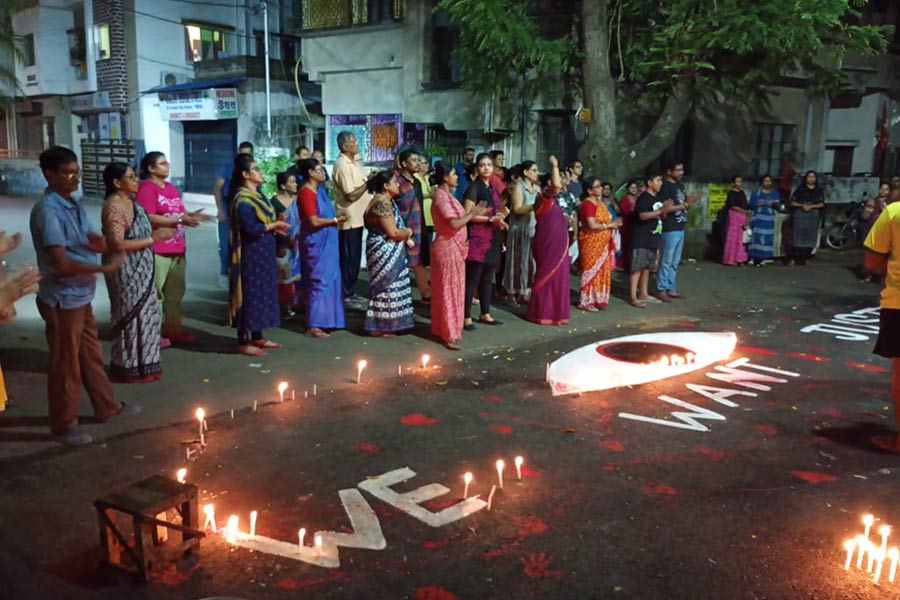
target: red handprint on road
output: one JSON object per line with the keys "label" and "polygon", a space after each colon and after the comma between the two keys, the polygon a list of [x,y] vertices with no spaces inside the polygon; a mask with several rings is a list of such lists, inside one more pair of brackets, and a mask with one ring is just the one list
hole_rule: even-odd
{"label": "red handprint on road", "polygon": [[532,552],[528,558],[520,557],[519,560],[524,564],[524,572],[531,577],[544,577],[559,576],[562,571],[555,571],[548,569],[555,558],[545,553],[536,554]]}

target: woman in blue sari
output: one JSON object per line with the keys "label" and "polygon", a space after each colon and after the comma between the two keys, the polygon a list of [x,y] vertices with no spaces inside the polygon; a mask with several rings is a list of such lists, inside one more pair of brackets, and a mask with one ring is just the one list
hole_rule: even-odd
{"label": "woman in blue sari", "polygon": [[278,301],[275,234],[286,230],[288,226],[285,222],[277,220],[276,213],[269,200],[256,191],[263,178],[261,170],[251,156],[239,153],[234,162],[234,169],[229,188],[231,197],[228,202],[231,207],[231,262],[229,271],[230,287],[229,324],[235,327],[238,333],[239,352],[246,355],[259,356],[267,354],[265,349],[280,348],[280,344],[263,338],[263,329],[280,326],[280,313]]}
{"label": "woman in blue sari", "polygon": [[298,162],[298,175],[305,182],[299,193],[300,235],[301,279],[300,286],[306,310],[307,335],[314,338],[326,338],[330,336],[325,330],[341,329],[346,327],[341,285],[341,273],[339,265],[338,224],[347,220],[346,215],[335,216],[333,204],[322,184],[325,180],[325,170],[316,159],[306,159]]}
{"label": "woman in blue sari", "polygon": [[763,265],[763,261],[772,259],[774,254],[774,242],[777,207],[780,203],[780,196],[778,191],[773,188],[773,181],[771,176],[765,174],[760,181],[760,187],[751,194],[749,204],[752,214],[750,223],[752,233],[751,242],[748,249],[748,255],[758,267]]}
{"label": "woman in blue sari", "polygon": [[397,332],[410,329],[414,326],[414,318],[410,280],[408,270],[407,246],[413,245],[413,229],[405,228],[397,206],[393,199],[400,194],[400,186],[396,176],[386,172],[380,172],[368,180],[367,187],[374,196],[365,212],[365,222],[368,232],[366,247],[367,266],[369,279],[369,301],[364,328],[374,337],[391,337]]}

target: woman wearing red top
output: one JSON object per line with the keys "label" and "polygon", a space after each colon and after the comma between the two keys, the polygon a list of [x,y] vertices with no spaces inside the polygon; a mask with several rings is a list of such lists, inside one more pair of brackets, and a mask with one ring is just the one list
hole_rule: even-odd
{"label": "woman wearing red top", "polygon": [[154,260],[154,279],[161,315],[161,348],[174,343],[191,343],[195,337],[182,327],[181,303],[185,293],[186,251],[184,227],[195,227],[202,222],[212,222],[214,217],[202,214],[202,209],[192,212],[186,212],[179,192],[171,182],[166,181],[170,173],[170,165],[163,153],[154,151],[145,155],[140,164],[140,183],[135,199],[145,210],[155,230],[162,228],[176,228],[175,236],[165,240],[158,240],[153,244]]}

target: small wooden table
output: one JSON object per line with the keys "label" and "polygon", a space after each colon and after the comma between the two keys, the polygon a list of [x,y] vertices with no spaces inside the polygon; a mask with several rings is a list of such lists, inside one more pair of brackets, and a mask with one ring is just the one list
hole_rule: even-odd
{"label": "small wooden table", "polygon": [[[199,542],[206,534],[197,528],[199,524],[198,489],[194,484],[184,484],[160,475],[155,475],[120,491],[108,494],[95,501],[100,530],[100,542],[104,555],[104,560],[110,565],[140,575],[145,582],[149,577],[149,571],[160,562],[168,562],[199,551]],[[133,544],[129,540],[130,535],[119,527],[117,520],[119,513],[131,517]],[[180,532],[182,541],[178,544],[167,543],[169,530]]]}

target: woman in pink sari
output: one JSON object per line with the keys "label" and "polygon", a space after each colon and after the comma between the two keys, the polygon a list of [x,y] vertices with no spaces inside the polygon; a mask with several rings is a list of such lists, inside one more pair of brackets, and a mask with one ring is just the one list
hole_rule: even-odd
{"label": "woman in pink sari", "polygon": [[745,229],[749,227],[749,219],[750,211],[748,199],[742,189],[743,179],[739,176],[732,176],[732,188],[728,194],[725,207],[728,218],[722,263],[726,265],[743,265],[749,258],[743,239]]}
{"label": "woman in pink sari", "polygon": [[571,261],[569,253],[568,232],[569,221],[556,200],[556,196],[561,188],[561,179],[556,157],[552,155],[549,159],[552,171],[542,177],[542,190],[536,202],[536,229],[532,244],[532,254],[536,264],[531,300],[527,313],[527,319],[537,324],[560,325],[569,323],[571,306],[570,291],[570,277]]}
{"label": "woman in pink sari", "polygon": [[441,339],[450,350],[460,350],[459,342],[463,332],[465,303],[466,259],[468,248],[468,235],[466,225],[472,218],[486,213],[486,206],[482,201],[465,211],[462,204],[453,197],[452,190],[457,186],[458,176],[454,168],[447,166],[442,162],[437,162],[431,175],[432,193],[431,214],[436,234],[430,248],[432,301],[431,306],[431,329],[433,334]]}

